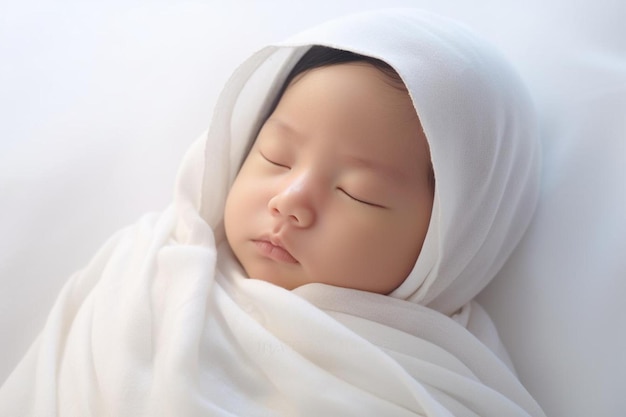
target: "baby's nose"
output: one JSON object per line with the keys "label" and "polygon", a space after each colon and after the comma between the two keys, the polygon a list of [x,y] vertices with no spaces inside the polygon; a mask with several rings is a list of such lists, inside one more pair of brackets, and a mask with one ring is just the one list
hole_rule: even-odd
{"label": "baby's nose", "polygon": [[304,228],[311,226],[315,220],[315,215],[313,203],[313,197],[311,188],[307,182],[306,178],[301,177],[292,181],[279,192],[274,195],[268,203],[268,208],[272,215],[297,227]]}

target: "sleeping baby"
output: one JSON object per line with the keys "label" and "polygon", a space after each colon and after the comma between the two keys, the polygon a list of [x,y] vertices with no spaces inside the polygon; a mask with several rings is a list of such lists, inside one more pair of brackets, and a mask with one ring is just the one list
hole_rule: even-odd
{"label": "sleeping baby", "polygon": [[148,216],[113,236],[86,267],[74,275],[63,288],[39,337],[0,391],[0,415],[120,416],[543,416],[543,412],[519,381],[488,314],[473,300],[503,265],[527,228],[537,199],[539,155],[536,121],[528,95],[516,72],[487,43],[456,22],[417,10],[399,9],[363,13],[332,21],[256,52],[235,71],[219,98],[209,131],[190,148],[181,167],[174,201],[163,213]]}

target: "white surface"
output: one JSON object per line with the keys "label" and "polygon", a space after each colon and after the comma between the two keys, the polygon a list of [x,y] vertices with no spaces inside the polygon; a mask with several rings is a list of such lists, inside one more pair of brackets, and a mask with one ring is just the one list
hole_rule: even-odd
{"label": "white surface", "polygon": [[[535,95],[542,116],[545,151],[544,187],[537,218],[519,251],[481,298],[498,324],[522,379],[550,416],[621,416],[626,405],[622,392],[626,382],[626,315],[620,303],[626,294],[626,217],[626,60],[626,37],[620,21],[626,14],[626,5],[620,1],[528,3],[523,6],[484,0],[469,6],[459,1],[320,1],[304,5],[298,2],[104,2],[96,6],[71,2],[3,2],[0,6],[0,298],[0,381],[5,378],[37,333],[61,285],[73,271],[83,266],[104,240],[123,225],[133,222],[142,212],[162,209],[169,201],[179,161],[191,141],[207,127],[216,95],[235,65],[257,47],[333,16],[372,7],[417,5],[462,20],[500,46],[521,69]],[[228,45],[220,42],[226,32],[231,40]]]}

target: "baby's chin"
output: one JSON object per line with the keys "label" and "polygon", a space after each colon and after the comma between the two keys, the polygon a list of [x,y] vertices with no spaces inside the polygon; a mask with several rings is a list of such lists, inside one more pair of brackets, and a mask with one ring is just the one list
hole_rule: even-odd
{"label": "baby's chin", "polygon": [[299,284],[292,281],[294,280],[281,279],[274,277],[276,276],[268,277],[256,276],[248,274],[248,279],[263,281],[271,284],[285,289],[291,291],[303,285],[309,284],[307,283]]}
{"label": "baby's chin", "polygon": [[245,273],[248,278],[267,282],[276,286],[281,287],[290,291],[303,285],[310,283],[311,281],[302,278],[297,272],[281,271],[277,271],[273,268],[261,265],[246,266],[245,264],[241,263],[242,266]]}

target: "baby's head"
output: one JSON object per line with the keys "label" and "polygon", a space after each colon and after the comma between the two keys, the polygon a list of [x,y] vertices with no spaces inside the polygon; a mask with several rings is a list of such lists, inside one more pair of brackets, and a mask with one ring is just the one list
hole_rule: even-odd
{"label": "baby's head", "polygon": [[[220,95],[208,135],[199,142],[179,178],[193,181],[193,188],[181,179],[180,210],[199,209],[198,223],[214,227],[214,241],[222,242],[225,224],[226,238],[247,275],[291,289],[315,282],[376,292],[451,314],[473,299],[491,280],[507,260],[528,227],[539,193],[540,151],[536,116],[525,84],[500,52],[466,27],[443,17],[412,9],[394,9],[359,13],[337,19],[260,50],[238,67]],[[323,45],[351,52],[325,57],[310,46]],[[195,221],[180,225],[181,233],[197,230]]]}
{"label": "baby's head", "polygon": [[321,283],[385,294],[397,288],[413,269],[428,230],[433,205],[434,179],[428,144],[409,94],[397,73],[382,61],[348,52],[322,47],[312,47],[289,74],[275,107],[263,125],[229,193],[225,210],[225,231],[231,248],[248,275],[290,289],[311,283]]}

